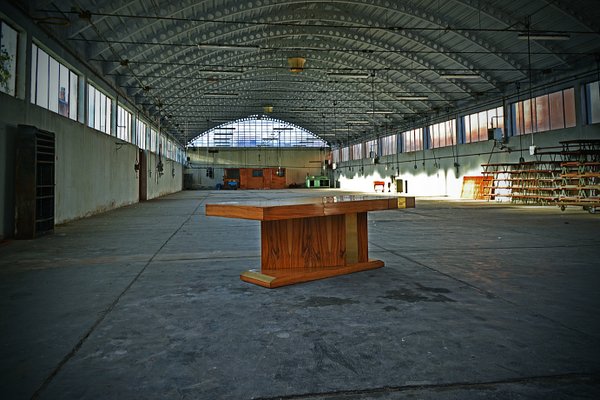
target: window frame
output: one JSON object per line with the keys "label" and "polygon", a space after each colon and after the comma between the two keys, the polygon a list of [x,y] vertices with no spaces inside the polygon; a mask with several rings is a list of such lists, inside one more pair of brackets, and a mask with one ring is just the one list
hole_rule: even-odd
{"label": "window frame", "polygon": [[[31,70],[30,77],[31,81],[30,98],[30,103],[36,105],[74,121],[78,121],[79,111],[79,95],[80,75],[67,65],[34,42],[31,51]],[[54,91],[53,86],[55,87],[56,97],[51,99],[50,93]],[[65,96],[63,101],[61,101],[61,96],[63,88]],[[62,82],[67,83],[69,87],[61,87]],[[63,81],[62,72],[66,74]],[[52,74],[54,70],[57,74]]]}

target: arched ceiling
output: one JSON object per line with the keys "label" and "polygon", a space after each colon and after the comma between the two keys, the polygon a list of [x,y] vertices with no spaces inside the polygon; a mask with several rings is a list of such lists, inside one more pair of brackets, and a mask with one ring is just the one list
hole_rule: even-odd
{"label": "arched ceiling", "polygon": [[[262,112],[266,104],[274,107],[271,116],[303,127],[333,143],[352,137],[358,139],[372,137],[390,128],[408,126],[417,119],[428,118],[513,94],[517,91],[559,82],[563,79],[597,71],[600,51],[600,5],[598,0],[515,0],[507,1],[485,0],[314,0],[204,0],[112,0],[18,1],[30,16],[103,74],[115,87],[156,118],[182,143],[203,131],[227,121]],[[303,57],[306,61],[302,73],[289,72],[289,57]],[[368,121],[359,125],[350,121]],[[542,39],[538,35],[554,35]]]}

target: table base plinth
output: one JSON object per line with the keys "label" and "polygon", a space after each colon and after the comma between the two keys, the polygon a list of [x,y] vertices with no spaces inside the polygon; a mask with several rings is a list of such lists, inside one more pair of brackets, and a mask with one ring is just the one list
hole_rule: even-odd
{"label": "table base plinth", "polygon": [[384,262],[380,260],[374,260],[372,259],[366,262],[361,262],[343,266],[315,268],[297,269],[264,270],[260,271],[251,270],[245,272],[240,275],[241,280],[250,283],[269,288],[273,288],[332,277],[357,272],[380,268],[384,266]]}

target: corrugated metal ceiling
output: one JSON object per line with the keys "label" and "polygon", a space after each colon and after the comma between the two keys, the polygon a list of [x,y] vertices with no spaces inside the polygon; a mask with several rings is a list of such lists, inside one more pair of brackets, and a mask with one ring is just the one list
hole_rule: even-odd
{"label": "corrugated metal ceiling", "polygon": [[[273,0],[232,1],[223,0],[193,1],[135,0],[131,1],[59,0],[18,2],[33,18],[58,17],[68,20],[68,25],[47,25],[54,35],[105,74],[115,87],[145,109],[182,142],[222,122],[261,113],[265,105],[273,105],[272,116],[301,126],[336,143],[335,128],[349,127],[348,120],[368,120],[370,125],[354,128],[355,139],[375,136],[383,128],[408,126],[418,118],[430,117],[485,101],[501,98],[529,86],[530,76],[535,87],[598,69],[600,1],[525,0],[519,1],[460,0],[277,1]],[[521,40],[519,34],[566,34],[568,40]],[[288,70],[288,57],[306,58],[304,72],[294,74]],[[443,77],[448,74],[476,74],[475,80]],[[367,78],[341,77],[340,73],[364,74]],[[207,93],[236,94],[228,97],[207,97]],[[427,100],[406,100],[404,96],[423,96]],[[389,114],[374,114],[373,110],[393,112]]]}

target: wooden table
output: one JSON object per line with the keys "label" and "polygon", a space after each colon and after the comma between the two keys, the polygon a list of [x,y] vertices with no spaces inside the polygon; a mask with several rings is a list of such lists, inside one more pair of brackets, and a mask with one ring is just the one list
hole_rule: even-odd
{"label": "wooden table", "polygon": [[382,267],[384,261],[368,259],[367,212],[372,211],[415,207],[414,197],[368,196],[345,195],[341,196],[231,203],[206,204],[206,215],[257,220],[261,220],[261,271],[251,270],[241,274],[241,280],[262,286],[272,288]]}

